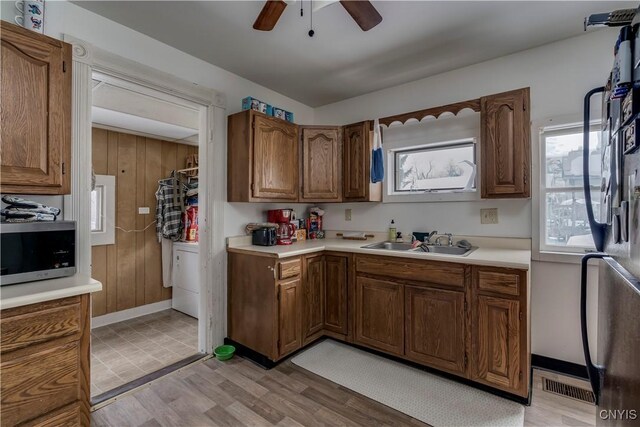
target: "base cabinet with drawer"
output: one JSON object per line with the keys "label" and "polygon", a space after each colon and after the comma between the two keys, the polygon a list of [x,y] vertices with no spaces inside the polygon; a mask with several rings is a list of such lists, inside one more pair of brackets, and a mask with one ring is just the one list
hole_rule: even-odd
{"label": "base cabinet with drawer", "polygon": [[352,343],[474,381],[526,399],[529,394],[530,362],[527,271],[522,270],[373,255],[326,252],[282,259],[252,254],[229,252],[229,338],[275,362],[324,336]]}
{"label": "base cabinet with drawer", "polygon": [[89,371],[89,345],[90,336],[89,313],[89,294],[2,310],[0,314],[1,353],[0,374],[2,379],[0,387],[1,395],[0,424],[4,426],[25,425],[89,425],[90,394]]}

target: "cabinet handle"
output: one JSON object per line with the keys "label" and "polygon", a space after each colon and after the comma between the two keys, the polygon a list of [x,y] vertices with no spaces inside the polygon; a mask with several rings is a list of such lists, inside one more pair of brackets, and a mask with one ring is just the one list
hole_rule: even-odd
{"label": "cabinet handle", "polygon": [[271,266],[267,266],[268,269],[272,271],[274,279],[276,279],[276,272],[275,268]]}

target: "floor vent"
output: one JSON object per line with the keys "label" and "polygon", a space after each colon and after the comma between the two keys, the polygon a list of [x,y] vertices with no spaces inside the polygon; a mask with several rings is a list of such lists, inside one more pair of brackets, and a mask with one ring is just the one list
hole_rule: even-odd
{"label": "floor vent", "polygon": [[592,404],[595,404],[595,397],[593,392],[589,390],[571,385],[566,384],[558,381],[543,377],[543,390],[548,392],[567,397]]}

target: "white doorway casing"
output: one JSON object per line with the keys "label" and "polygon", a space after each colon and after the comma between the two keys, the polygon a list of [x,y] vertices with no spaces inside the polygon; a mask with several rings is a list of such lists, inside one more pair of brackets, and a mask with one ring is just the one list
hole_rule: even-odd
{"label": "white doorway casing", "polygon": [[72,144],[72,194],[65,197],[64,218],[77,221],[77,260],[79,274],[91,274],[90,202],[92,153],[91,135],[92,73],[100,73],[101,77],[123,88],[154,96],[199,110],[199,146],[200,168],[199,229],[201,282],[199,328],[199,352],[211,353],[214,346],[222,343],[226,333],[226,285],[224,227],[224,202],[226,198],[226,143],[224,96],[215,90],[197,85],[165,73],[94,47],[83,41],[65,34],[64,40],[73,45]]}

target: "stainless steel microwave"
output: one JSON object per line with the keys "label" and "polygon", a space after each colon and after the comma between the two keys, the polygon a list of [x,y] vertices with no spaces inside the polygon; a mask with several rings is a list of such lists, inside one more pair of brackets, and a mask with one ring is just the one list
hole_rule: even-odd
{"label": "stainless steel microwave", "polygon": [[70,276],[76,274],[76,223],[72,221],[55,221],[51,222],[0,223],[0,256],[1,260],[0,271],[0,285],[5,285]]}

